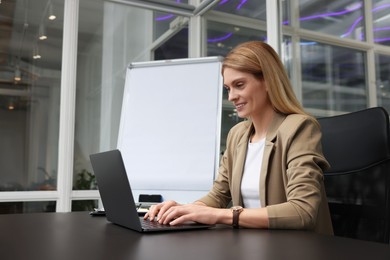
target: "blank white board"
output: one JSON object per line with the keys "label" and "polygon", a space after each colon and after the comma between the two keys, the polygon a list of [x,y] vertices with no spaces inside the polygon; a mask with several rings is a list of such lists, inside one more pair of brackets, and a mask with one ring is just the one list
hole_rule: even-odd
{"label": "blank white board", "polygon": [[169,199],[167,194],[177,191],[184,196],[190,197],[188,193],[198,196],[203,191],[208,191],[212,185],[219,161],[222,89],[221,57],[205,57],[207,58],[169,60],[132,63],[127,69],[117,149],[121,150],[132,189],[137,193],[161,193],[165,199]]}

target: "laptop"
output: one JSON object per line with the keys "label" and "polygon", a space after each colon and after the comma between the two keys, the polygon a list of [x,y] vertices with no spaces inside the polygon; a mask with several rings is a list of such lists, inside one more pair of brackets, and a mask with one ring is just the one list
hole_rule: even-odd
{"label": "laptop", "polygon": [[121,153],[118,149],[89,155],[96,178],[97,184],[104,208],[107,220],[115,224],[140,232],[173,231],[177,230],[200,229],[204,229],[212,227],[216,225],[209,225],[192,222],[174,226],[161,224],[156,221],[145,220],[137,214],[137,206],[134,200],[133,195],[127,175]]}

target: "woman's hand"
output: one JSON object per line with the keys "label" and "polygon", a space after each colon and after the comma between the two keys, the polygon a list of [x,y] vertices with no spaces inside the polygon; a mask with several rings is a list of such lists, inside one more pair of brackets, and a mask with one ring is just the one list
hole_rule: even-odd
{"label": "woman's hand", "polygon": [[218,209],[199,204],[200,203],[187,204],[181,205],[174,201],[169,201],[162,203],[158,204],[151,207],[148,213],[146,213],[144,219],[148,219],[152,221],[156,218],[159,223],[165,224],[176,225],[181,224],[187,222],[196,222],[206,224],[211,224],[222,223],[226,221],[230,221],[231,213],[229,209]]}
{"label": "woman's hand", "polygon": [[170,208],[174,206],[179,206],[180,204],[175,201],[171,200],[169,201],[168,201],[154,205],[151,206],[148,211],[144,216],[144,219],[148,219],[151,221],[152,221],[156,220],[160,222],[161,216]]}

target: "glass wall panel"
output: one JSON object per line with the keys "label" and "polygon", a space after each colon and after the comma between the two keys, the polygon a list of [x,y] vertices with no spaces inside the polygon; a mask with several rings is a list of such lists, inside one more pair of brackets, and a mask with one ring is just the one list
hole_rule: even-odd
{"label": "glass wall panel", "polygon": [[221,0],[213,9],[213,10],[237,15],[249,18],[254,18],[260,20],[266,21],[266,0],[238,0],[240,1]]}
{"label": "glass wall panel", "polygon": [[1,202],[0,205],[0,214],[8,214],[27,213],[50,212],[55,212],[56,206],[56,202],[54,201],[38,201],[36,202]]}
{"label": "glass wall panel", "polygon": [[[355,0],[345,0],[341,1],[335,0],[326,1],[310,0],[305,1],[284,1],[284,3],[290,7],[295,3],[299,2],[299,23],[301,28],[317,32],[319,32],[335,36],[363,41],[365,40],[365,34],[363,1]],[[291,25],[291,21],[289,19],[283,21],[284,25]],[[284,13],[283,17],[287,18],[291,16]]]}
{"label": "glass wall panel", "polygon": [[281,49],[281,53],[280,57],[287,72],[290,79],[291,81],[292,77],[292,67],[294,66],[292,41],[291,37],[287,36],[283,36],[282,46]]}
{"label": "glass wall panel", "polygon": [[[207,56],[220,56],[224,57],[229,51],[240,43],[252,40],[257,40],[266,41],[266,32],[243,27],[241,26],[222,23],[211,21],[207,21]],[[221,152],[225,151],[227,134],[231,127],[243,119],[238,117],[234,107],[228,100],[228,95],[226,90],[224,89],[223,95],[222,116],[221,139]]]}
{"label": "glass wall panel", "polygon": [[162,40],[162,44],[154,51],[154,60],[176,59],[187,58],[188,56],[188,26],[186,26],[186,27],[177,32],[174,33],[173,36],[169,35],[169,37],[165,37],[165,39],[160,39]]}
{"label": "glass wall panel", "polygon": [[[169,13],[159,12],[154,12],[153,19],[153,40],[158,43],[157,47],[154,51],[154,60],[175,59],[184,58],[188,58],[188,23],[189,19],[187,18]],[[188,4],[188,1],[178,0],[170,0],[170,2]]]}
{"label": "glass wall panel", "polygon": [[225,56],[227,53],[229,51],[240,43],[247,41],[256,40],[266,41],[266,36],[267,36],[265,31],[256,30],[237,25],[231,24],[222,23],[213,21],[207,21],[207,56]]}
{"label": "glass wall panel", "polygon": [[[170,13],[159,12],[155,11],[153,19],[154,19],[154,28],[153,33],[154,37],[153,38],[154,40],[158,39],[158,38],[172,27],[184,20],[184,18],[180,16]],[[166,2],[170,2],[180,4],[188,4],[188,0],[166,0]]]}
{"label": "glass wall panel", "polygon": [[[183,58],[188,57],[188,30],[185,24],[183,29],[177,31],[160,25],[160,21],[154,19],[163,14],[140,8],[135,8],[129,5],[119,4],[107,1],[84,0],[80,3],[77,72],[76,115],[74,152],[74,167],[73,190],[83,190],[96,189],[96,185],[89,159],[91,153],[113,149],[117,147],[117,143],[123,94],[127,66],[131,62],[136,62],[153,60],[153,54],[161,59]],[[181,19],[179,16],[166,21],[168,25],[174,19]],[[74,209],[78,207],[79,201],[74,201]],[[157,27],[160,33],[152,33]],[[155,46],[154,40],[160,41]]]}
{"label": "glass wall panel", "polygon": [[[0,137],[0,191],[43,190],[56,190],[57,168],[59,124],[59,114],[62,48],[63,22],[63,1],[51,0],[15,0],[13,1],[2,1],[0,7]],[[49,17],[50,13],[56,15]]]}
{"label": "glass wall panel", "polygon": [[374,42],[380,44],[390,46],[390,0],[374,0],[373,3],[372,15],[373,19],[373,26]]}
{"label": "glass wall panel", "polygon": [[377,92],[378,106],[382,106],[382,107],[386,108],[387,111],[390,111],[390,55],[382,55],[378,54],[375,56],[376,70],[376,80]]}
{"label": "glass wall panel", "polygon": [[367,101],[365,57],[364,52],[337,46],[328,45],[312,41],[306,41],[302,40],[300,44],[301,54],[302,80],[303,103],[306,108],[314,108],[327,110],[344,111],[346,112],[359,110],[367,107]]}
{"label": "glass wall panel", "polygon": [[92,211],[95,209],[93,208],[98,208],[98,200],[73,200],[72,203],[72,211]]}

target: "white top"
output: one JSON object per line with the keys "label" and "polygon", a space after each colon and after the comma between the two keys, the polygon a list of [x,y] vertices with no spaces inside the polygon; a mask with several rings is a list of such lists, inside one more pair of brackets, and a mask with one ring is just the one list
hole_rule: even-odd
{"label": "white top", "polygon": [[265,142],[265,137],[258,142],[254,143],[248,142],[248,146],[243,175],[241,183],[241,192],[243,200],[244,207],[249,208],[260,208],[261,204],[259,195],[260,193],[260,178],[262,162],[264,150]]}

